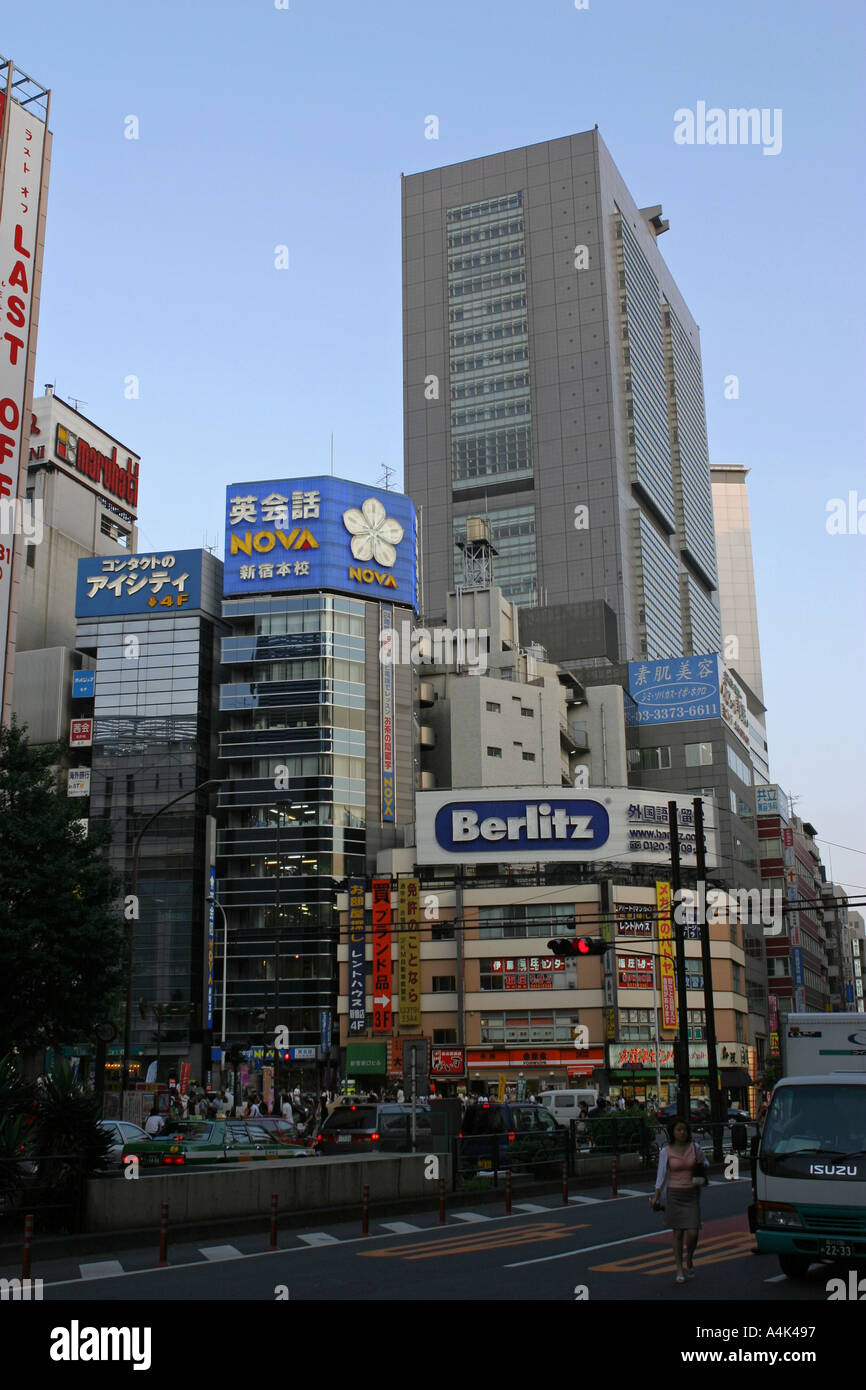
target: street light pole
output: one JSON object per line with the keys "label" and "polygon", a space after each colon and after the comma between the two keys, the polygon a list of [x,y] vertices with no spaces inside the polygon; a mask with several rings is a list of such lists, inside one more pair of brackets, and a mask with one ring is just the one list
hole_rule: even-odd
{"label": "street light pole", "polygon": [[[124,1026],[124,1036],[121,1093],[123,1098],[129,1088],[129,1074],[133,985],[134,930],[139,911],[138,896],[138,876],[140,848],[144,834],[154,822],[168,809],[181,800],[202,791],[213,791],[223,785],[222,779],[211,779],[195,787],[188,789],[167,802],[150,816],[136,836],[133,848],[131,887],[133,914],[128,921],[126,1002]],[[121,1100],[121,1116],[123,1109],[123,1100]]]}
{"label": "street light pole", "polygon": [[214,895],[209,900],[222,915],[223,925],[223,977],[221,1023],[221,1050],[223,1054],[223,1071],[225,1071],[226,1031],[227,989],[227,917],[224,909]]}

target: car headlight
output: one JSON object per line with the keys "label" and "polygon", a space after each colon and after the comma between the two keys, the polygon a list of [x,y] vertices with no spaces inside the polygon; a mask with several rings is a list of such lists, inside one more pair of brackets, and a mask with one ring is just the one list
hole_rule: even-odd
{"label": "car headlight", "polygon": [[798,1212],[794,1207],[783,1205],[770,1205],[758,1202],[758,1223],[766,1228],[785,1229],[803,1229],[803,1222]]}

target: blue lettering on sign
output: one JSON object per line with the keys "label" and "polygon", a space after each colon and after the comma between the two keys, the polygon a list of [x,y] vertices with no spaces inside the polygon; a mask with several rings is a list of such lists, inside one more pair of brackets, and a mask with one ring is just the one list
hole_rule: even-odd
{"label": "blue lettering on sign", "polygon": [[610,831],[609,816],[604,807],[596,801],[570,799],[562,800],[453,802],[441,808],[435,817],[435,836],[439,847],[453,852],[494,853],[504,858],[509,851],[546,851],[552,848],[582,851],[597,849],[607,842]]}

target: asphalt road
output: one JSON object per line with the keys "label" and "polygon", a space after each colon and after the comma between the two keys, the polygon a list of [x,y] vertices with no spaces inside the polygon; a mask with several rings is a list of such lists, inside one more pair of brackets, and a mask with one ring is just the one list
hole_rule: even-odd
{"label": "asphalt road", "polygon": [[[405,1219],[371,1218],[369,1234],[363,1237],[358,1220],[281,1232],[278,1252],[266,1252],[266,1236],[222,1234],[212,1241],[170,1245],[168,1268],[156,1267],[157,1249],[124,1249],[121,1235],[111,1256],[84,1256],[35,1261],[32,1273],[42,1278],[44,1302],[181,1301],[189,1300],[390,1301],[659,1301],[773,1304],[827,1301],[827,1279],[848,1273],[840,1266],[814,1265],[806,1282],[785,1279],[772,1256],[758,1255],[745,1218],[751,1184],[716,1180],[702,1195],[704,1223],[696,1256],[696,1278],[683,1286],[676,1285],[670,1234],[648,1204],[650,1181],[641,1178],[613,1199],[603,1189],[572,1198],[567,1208],[553,1195],[522,1202],[517,1194],[510,1217],[500,1205],[450,1211],[446,1225],[439,1226],[434,1212],[413,1213]],[[0,1271],[7,1278],[21,1271],[7,1268]]]}

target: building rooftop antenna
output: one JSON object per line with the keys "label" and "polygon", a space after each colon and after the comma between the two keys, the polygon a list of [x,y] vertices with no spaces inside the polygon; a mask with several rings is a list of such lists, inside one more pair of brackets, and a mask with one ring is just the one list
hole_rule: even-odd
{"label": "building rooftop antenna", "polygon": [[394,468],[384,463],[384,460],[382,463],[382,476],[377,481],[377,486],[382,486],[387,490],[391,490],[391,480],[395,472]]}

